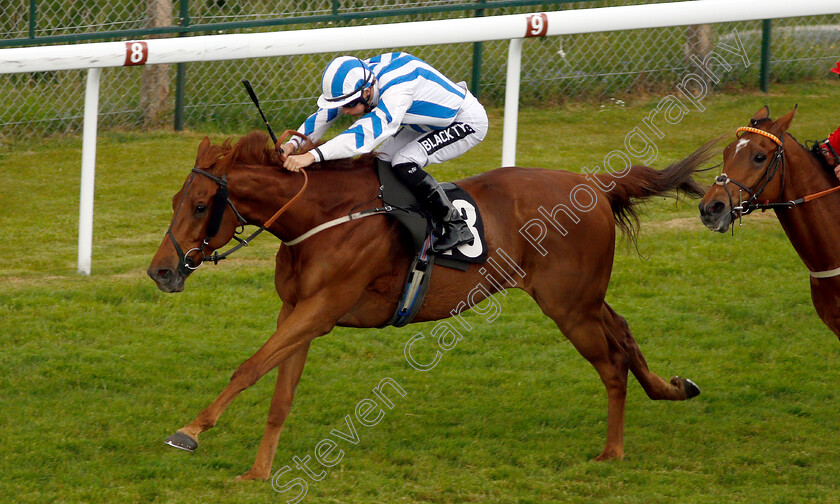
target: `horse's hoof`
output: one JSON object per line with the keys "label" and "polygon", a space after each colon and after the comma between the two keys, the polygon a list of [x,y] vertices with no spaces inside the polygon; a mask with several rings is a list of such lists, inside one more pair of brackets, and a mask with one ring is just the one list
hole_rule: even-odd
{"label": "horse's hoof", "polygon": [[234,480],[240,482],[258,480],[267,480],[269,476],[265,476],[253,474],[249,471],[249,472],[235,477]]}
{"label": "horse's hoof", "polygon": [[608,451],[605,449],[600,455],[593,459],[593,461],[600,462],[604,461],[617,460],[623,460],[624,456],[623,449],[617,450],[612,450]]}
{"label": "horse's hoof", "polygon": [[689,379],[683,379],[684,388],[686,395],[686,399],[690,399],[697,396],[701,393],[700,389],[694,382]]}
{"label": "horse's hoof", "polygon": [[198,446],[198,441],[188,435],[179,431],[174,434],[165,440],[165,444],[189,452],[194,452]]}

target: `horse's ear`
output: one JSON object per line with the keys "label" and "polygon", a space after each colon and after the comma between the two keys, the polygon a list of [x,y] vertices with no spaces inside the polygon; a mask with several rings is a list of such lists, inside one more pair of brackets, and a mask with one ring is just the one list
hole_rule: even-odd
{"label": "horse's ear", "polygon": [[203,154],[207,151],[211,144],[209,139],[206,135],[200,143],[198,147],[197,155],[196,159],[195,166],[198,166],[200,160]]}
{"label": "horse's ear", "polygon": [[209,148],[211,144],[209,138],[210,137],[205,136],[199,145],[198,150],[199,154],[205,151]]}
{"label": "horse's ear", "polygon": [[769,108],[766,104],[762,108],[757,111],[751,121],[751,124],[755,125],[760,121],[764,119],[769,119]]}
{"label": "horse's ear", "polygon": [[776,120],[771,128],[778,136],[786,132],[790,126],[797,110],[798,105],[788,113]]}

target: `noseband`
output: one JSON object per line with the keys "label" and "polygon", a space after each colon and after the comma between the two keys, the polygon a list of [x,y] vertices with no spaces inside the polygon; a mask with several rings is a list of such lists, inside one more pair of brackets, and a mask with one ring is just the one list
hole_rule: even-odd
{"label": "noseband", "polygon": [[[733,216],[747,215],[757,209],[764,209],[794,206],[796,202],[776,203],[755,203],[759,196],[773,179],[781,167],[782,186],[780,194],[784,191],[784,176],[786,161],[784,154],[784,137],[780,138],[765,131],[751,127],[741,127],[736,130],[736,137],[739,133],[746,132],[755,133],[767,137],[777,144],[776,152],[756,185],[757,189],[750,189],[744,184],[730,178],[723,172],[715,180],[715,184],[723,186],[729,199],[730,211]],[[732,206],[732,195],[727,185],[731,182],[749,195],[749,199],[740,201],[739,206]]]}
{"label": "noseband", "polygon": [[[238,219],[239,224],[236,234],[241,234],[244,230],[244,225],[248,223],[242,216],[229,198],[229,191],[225,175],[217,177],[197,167],[193,167],[191,175],[169,227],[166,233],[173,245],[179,258],[178,270],[182,275],[186,276],[199,267],[204,261],[209,260],[217,264],[219,260],[224,259],[235,250],[245,245],[253,236],[246,241],[235,235],[232,237],[241,243],[237,246],[221,255],[216,252],[209,256],[203,254],[211,239],[215,237],[218,232],[227,207],[229,206]],[[172,233],[172,227],[174,223],[196,174],[204,176],[215,182],[219,185],[219,189],[213,198],[213,205],[206,229],[206,234],[199,248],[195,247],[184,252]],[[201,257],[201,261],[197,263],[189,255],[196,250]]]}

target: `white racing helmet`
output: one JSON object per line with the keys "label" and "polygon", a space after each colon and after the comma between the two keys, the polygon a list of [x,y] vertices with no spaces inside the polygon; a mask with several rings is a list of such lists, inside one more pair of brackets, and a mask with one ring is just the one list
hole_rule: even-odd
{"label": "white racing helmet", "polygon": [[341,107],[361,97],[364,89],[370,87],[373,82],[373,74],[370,68],[360,59],[352,56],[341,56],[336,58],[328,64],[321,79],[322,95],[317,99],[317,106],[323,109],[332,109]]}

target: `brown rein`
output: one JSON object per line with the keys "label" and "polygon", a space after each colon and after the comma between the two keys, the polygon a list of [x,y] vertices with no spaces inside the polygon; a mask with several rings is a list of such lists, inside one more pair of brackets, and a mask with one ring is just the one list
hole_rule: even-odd
{"label": "brown rein", "polygon": [[[288,208],[291,205],[301,196],[308,186],[308,176],[305,170],[301,167],[300,171],[304,177],[304,184],[295,196],[293,197],[284,205],[270,218],[263,224],[262,228],[269,228]],[[309,139],[304,135],[294,130],[285,130],[278,139],[276,145],[278,145],[283,141],[290,136],[297,136],[301,138],[306,142]]]}
{"label": "brown rein", "polygon": [[803,197],[803,202],[809,202],[840,190],[840,185],[832,188],[822,191]]}

